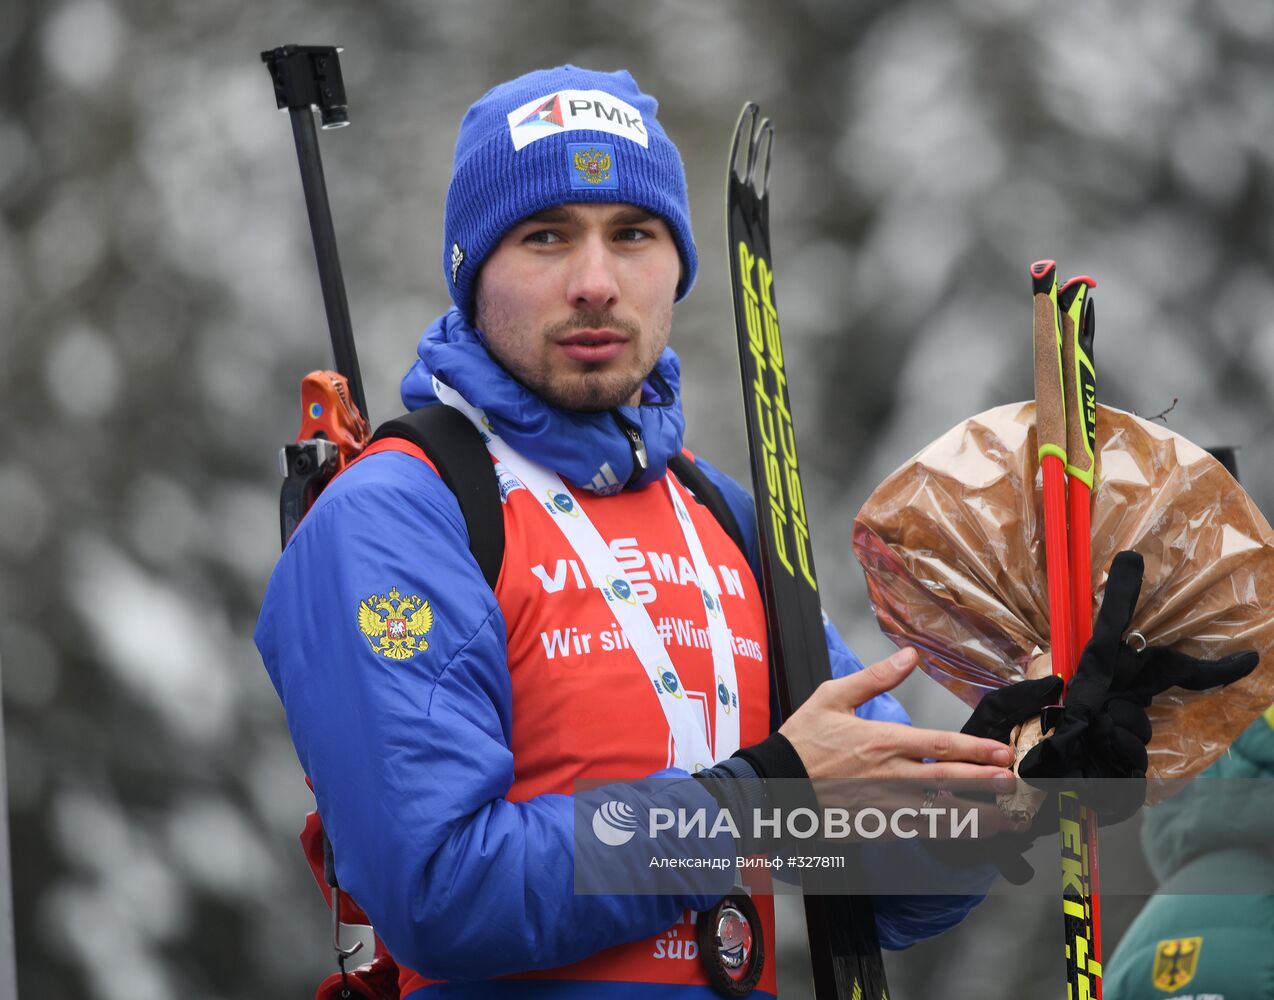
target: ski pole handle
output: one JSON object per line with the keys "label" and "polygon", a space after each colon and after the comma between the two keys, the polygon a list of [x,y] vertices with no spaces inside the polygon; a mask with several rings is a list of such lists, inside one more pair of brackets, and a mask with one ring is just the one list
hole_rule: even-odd
{"label": "ski pole handle", "polygon": [[1065,465],[1067,457],[1065,401],[1061,363],[1062,353],[1062,340],[1058,302],[1055,260],[1042,260],[1032,263],[1033,319],[1037,445],[1041,463],[1049,455],[1055,456]]}
{"label": "ski pole handle", "polygon": [[290,115],[336,368],[348,380],[351,397],[363,417],[368,415],[353,336],[349,310],[312,111],[319,111],[323,129],[338,128],[350,124],[337,47],[287,45],[260,53],[270,72],[278,107]]}
{"label": "ski pole handle", "polygon": [[1077,478],[1090,490],[1094,488],[1096,412],[1096,376],[1094,358],[1095,313],[1091,290],[1096,287],[1096,280],[1085,274],[1068,280],[1057,293],[1062,325],[1062,349],[1064,380],[1066,391],[1066,472],[1068,477]]}
{"label": "ski pole handle", "polygon": [[1093,346],[1095,330],[1095,314],[1091,291],[1097,283],[1089,275],[1071,278],[1059,290],[1058,301],[1063,337],[1062,350],[1066,416],[1067,457],[1065,469],[1068,482],[1069,540],[1068,568],[1071,576],[1071,606],[1075,653],[1079,656],[1091,636],[1093,622],[1090,512],[1092,491],[1095,485],[1096,377]]}

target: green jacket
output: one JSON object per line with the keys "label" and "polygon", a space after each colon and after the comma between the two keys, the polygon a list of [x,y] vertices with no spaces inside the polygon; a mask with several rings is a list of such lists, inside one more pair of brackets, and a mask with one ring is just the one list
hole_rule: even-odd
{"label": "green jacket", "polygon": [[[1255,794],[1254,782],[1236,782],[1217,793],[1214,786],[1202,802],[1194,787],[1147,812],[1142,838],[1148,860],[1161,884],[1106,962],[1104,996],[1112,1000],[1187,1000],[1274,1000],[1274,795]],[[1274,705],[1272,705],[1201,778],[1274,778]],[[1202,895],[1196,893],[1222,885],[1240,887],[1246,894]]]}

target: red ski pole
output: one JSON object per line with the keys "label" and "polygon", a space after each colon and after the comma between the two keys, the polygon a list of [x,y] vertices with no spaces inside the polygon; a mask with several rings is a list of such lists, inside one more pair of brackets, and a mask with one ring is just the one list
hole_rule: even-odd
{"label": "red ski pole", "polygon": [[1071,607],[1068,559],[1066,482],[1066,426],[1062,366],[1062,337],[1059,312],[1055,260],[1040,260],[1031,265],[1034,312],[1034,349],[1037,445],[1043,481],[1045,548],[1049,603],[1050,642],[1054,672],[1068,680],[1076,662]]}
{"label": "red ski pole", "polygon": [[[1066,466],[1069,515],[1068,563],[1071,576],[1070,592],[1075,655],[1079,655],[1091,637],[1093,620],[1090,505],[1095,478],[1096,378],[1093,354],[1095,315],[1091,290],[1097,283],[1087,275],[1068,280],[1058,294],[1063,337],[1062,349],[1066,415],[1067,451]],[[1101,910],[1097,813],[1088,807],[1083,811],[1087,867],[1089,940],[1090,956],[1088,964],[1097,998],[1102,996]]]}
{"label": "red ski pole", "polygon": [[[1073,675],[1077,662],[1069,562],[1066,478],[1066,396],[1062,359],[1062,329],[1054,260],[1043,260],[1032,264],[1037,447],[1043,480],[1045,552],[1050,618],[1049,629],[1053,672],[1067,680]],[[1095,977],[1100,977],[1100,966],[1092,967],[1092,938],[1087,819],[1077,794],[1067,791],[1058,795],[1062,881],[1062,901],[1068,999],[1096,996]]]}

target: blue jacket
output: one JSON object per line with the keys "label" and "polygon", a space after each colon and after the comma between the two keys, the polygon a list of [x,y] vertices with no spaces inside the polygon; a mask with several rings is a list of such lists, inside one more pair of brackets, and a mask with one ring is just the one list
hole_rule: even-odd
{"label": "blue jacket", "polygon": [[[299,761],[312,780],[342,885],[359,901],[399,961],[443,979],[468,980],[528,969],[551,969],[670,926],[686,908],[702,909],[715,900],[697,892],[678,896],[577,895],[573,888],[571,795],[545,795],[517,802],[506,799],[516,768],[510,750],[511,695],[503,613],[470,554],[466,527],[454,496],[427,465],[401,453],[385,453],[358,462],[328,487],[292,537],[271,579],[254,638],[285,711]],[[491,359],[476,334],[453,309],[438,320],[421,339],[418,360],[403,381],[403,399],[410,409],[434,402],[430,376],[435,374],[486,413],[502,439],[586,490],[604,464],[630,488],[659,479],[683,444],[678,363],[671,349],[663,352],[639,407],[620,407],[619,419],[642,432],[650,462],[645,472],[634,476],[632,450],[614,415],[557,411],[526,390]],[[359,601],[391,578],[404,594],[430,590],[434,626],[427,636],[431,655],[400,664],[367,654],[367,639],[350,622]],[[896,949],[941,932],[960,921],[982,896],[876,898],[881,944]],[[700,459],[743,528],[754,573],[758,559],[753,505],[744,489]],[[842,676],[864,667],[829,623],[826,628],[834,675]],[[908,723],[896,699],[883,694],[858,710],[863,717]]]}

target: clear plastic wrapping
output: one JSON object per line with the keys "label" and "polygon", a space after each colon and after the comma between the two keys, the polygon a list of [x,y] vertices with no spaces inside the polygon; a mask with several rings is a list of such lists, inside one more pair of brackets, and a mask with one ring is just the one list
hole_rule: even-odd
{"label": "clear plastic wrapping", "polygon": [[[896,644],[916,646],[927,674],[973,707],[985,691],[1025,678],[1028,663],[1050,644],[1040,481],[1032,402],[998,407],[966,420],[929,445],[879,485],[857,516],[852,539],[881,628]],[[1117,409],[1098,407],[1098,480],[1092,497],[1093,614],[1100,603],[1108,567],[1117,551],[1134,548],[1145,558],[1145,578],[1132,626],[1153,645],[1172,645],[1196,656],[1214,657],[1255,648],[1263,659],[1254,674],[1225,689],[1195,693],[1172,689],[1157,697],[1149,712],[1155,731],[1149,749],[1151,778],[1186,778],[1210,764],[1274,699],[1274,533],[1241,486],[1207,452],[1172,431]]]}

